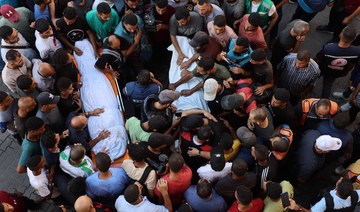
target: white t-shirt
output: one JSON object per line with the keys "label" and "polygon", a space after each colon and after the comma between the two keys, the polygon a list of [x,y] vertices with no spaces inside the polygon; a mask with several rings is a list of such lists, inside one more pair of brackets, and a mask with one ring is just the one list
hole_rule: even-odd
{"label": "white t-shirt", "polygon": [[162,205],[156,205],[147,200],[146,195],[144,198],[143,196],[143,201],[136,205],[133,205],[129,203],[125,200],[124,195],[122,195],[118,197],[115,203],[115,207],[117,210],[117,212],[146,212],[144,211],[151,212],[168,212],[168,209]]}
{"label": "white t-shirt", "polygon": [[60,165],[61,169],[66,173],[75,178],[76,177],[87,177],[94,173],[94,168],[91,159],[87,156],[85,155],[82,162],[80,164],[76,165],[69,164],[71,163],[69,162],[70,156],[70,148],[68,145],[63,152],[61,152],[59,157]]}
{"label": "white t-shirt", "polygon": [[[334,209],[338,209],[350,207],[351,205],[351,197],[349,197],[346,199],[345,200],[336,195],[336,190],[332,190],[331,192],[330,190],[330,194],[333,198],[334,205]],[[318,212],[322,212],[326,210],[326,202],[324,196],[320,201],[315,204],[311,209],[311,211]],[[358,197],[360,197],[360,190],[355,190],[357,193]],[[360,198],[359,199],[360,201]]]}
{"label": "white t-shirt", "polygon": [[[252,8],[252,13],[256,13],[258,9],[259,5],[260,7],[261,2],[257,3],[254,3],[254,1],[252,1],[252,5],[251,10]],[[276,9],[275,5],[273,4],[270,9],[268,13],[268,16],[271,16],[275,13]],[[262,14],[262,12],[259,12],[259,14]]]}
{"label": "white t-shirt", "polygon": [[202,179],[206,179],[210,182],[215,182],[221,178],[222,178],[228,175],[231,171],[231,169],[232,163],[228,162],[225,165],[225,166],[222,171],[215,171],[212,169],[210,164],[207,164],[199,168],[198,168],[197,172]]}
{"label": "white t-shirt", "polygon": [[[32,48],[28,47],[30,48],[18,49],[14,49],[19,52],[30,61],[33,59],[38,57],[36,52]],[[1,40],[1,45],[8,46],[29,46],[29,44],[22,35],[18,32],[19,41],[17,43],[11,44],[6,43],[4,40]],[[9,48],[1,48],[1,56],[3,61],[6,62],[7,62],[6,57],[6,53],[11,49]]]}
{"label": "white t-shirt", "polygon": [[35,31],[35,35],[36,39],[35,45],[40,54],[40,57],[45,60],[53,57],[53,55],[57,49],[62,48],[60,41],[53,36],[49,37],[44,39],[45,38],[40,37],[40,33],[37,31]]}
{"label": "white t-shirt", "polygon": [[45,171],[45,169],[42,169],[41,174],[37,176],[34,176],[32,171],[28,168],[27,169],[27,174],[29,178],[29,181],[31,185],[39,196],[44,197],[48,196],[51,193],[48,187],[48,180]]}

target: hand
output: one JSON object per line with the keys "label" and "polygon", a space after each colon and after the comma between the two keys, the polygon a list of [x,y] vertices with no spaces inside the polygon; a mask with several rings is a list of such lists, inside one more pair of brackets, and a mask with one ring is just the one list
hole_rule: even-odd
{"label": "hand", "polygon": [[139,28],[138,27],[137,32],[134,38],[134,42],[135,44],[139,44],[141,40],[142,32],[143,31]]}
{"label": "hand", "polygon": [[77,5],[80,7],[81,7],[85,5],[86,1],[87,0],[84,0]]}
{"label": "hand", "polygon": [[183,60],[186,58],[188,58],[186,55],[181,52],[178,54],[177,63],[176,61],[177,65],[181,65]]}
{"label": "hand", "polygon": [[116,71],[111,71],[111,73],[109,74],[111,74],[113,78],[118,79],[120,75],[120,73]]}
{"label": "hand", "polygon": [[301,35],[301,37],[299,34],[297,37],[296,35],[296,40],[299,42],[303,42],[305,40],[306,36],[305,35]]}
{"label": "hand", "polygon": [[193,147],[189,147],[188,152],[187,150],[187,154],[191,157],[198,156],[199,152],[199,150],[198,149]]}
{"label": "hand", "polygon": [[108,138],[110,135],[110,131],[106,130],[103,130],[99,133],[98,138],[100,140],[102,140]]}
{"label": "hand", "polygon": [[76,55],[81,56],[83,53],[84,52],[80,49],[76,47],[75,46],[74,51],[76,54]]}
{"label": "hand", "polygon": [[233,80],[230,76],[230,78],[226,80],[223,80],[223,83],[226,88],[230,88],[233,84]]}
{"label": "hand", "polygon": [[255,94],[260,96],[263,95],[263,94],[265,90],[263,87],[264,86],[259,86],[261,87],[257,87],[255,90]]}
{"label": "hand", "polygon": [[127,10],[125,8],[125,15],[133,13],[133,11],[131,9]]}
{"label": "hand", "polygon": [[174,83],[170,83],[168,87],[169,90],[173,90],[173,92],[176,88],[175,84]]}
{"label": "hand", "polygon": [[253,121],[249,119],[248,119],[247,123],[247,127],[251,130],[253,130],[255,126]]}
{"label": "hand", "polygon": [[180,66],[180,69],[187,69],[192,63],[192,61],[191,60],[187,60],[187,61],[182,62]]}
{"label": "hand", "polygon": [[63,139],[68,137],[69,135],[69,130],[68,129],[64,131],[63,130],[61,137],[62,139],[63,137]]}
{"label": "hand", "polygon": [[290,204],[291,205],[286,208],[288,209],[298,211],[299,211],[301,207],[297,205],[295,201],[293,199],[289,198]]}
{"label": "hand", "polygon": [[343,25],[348,25],[351,21],[352,20],[348,17],[350,16],[348,16],[344,18],[342,22]]}
{"label": "hand", "polygon": [[57,19],[55,18],[51,20],[53,24],[53,27],[54,25],[56,29],[57,25],[56,26]]}
{"label": "hand", "polygon": [[172,104],[168,107],[173,111],[171,112],[176,113],[177,109],[175,105]]}
{"label": "hand", "polygon": [[98,116],[105,111],[104,110],[103,108],[97,108],[91,112],[91,115],[94,116]]}
{"label": "hand", "polygon": [[229,123],[226,119],[220,118],[221,122],[222,121],[226,128],[231,129],[233,129]]}
{"label": "hand", "polygon": [[217,122],[217,120],[212,114],[207,111],[205,111],[204,110],[203,115],[210,120],[213,120],[211,121]]}
{"label": "hand", "polygon": [[160,192],[162,194],[166,194],[168,191],[168,185],[166,180],[162,178],[158,180],[157,184],[157,188]]}
{"label": "hand", "polygon": [[182,90],[181,93],[182,96],[190,96],[192,93],[190,89],[184,89],[186,90]]}
{"label": "hand", "polygon": [[79,100],[80,98],[80,92],[79,91],[75,91],[74,93],[73,91],[73,97],[72,95],[73,100]]}
{"label": "hand", "polygon": [[82,108],[82,101],[79,99],[77,99],[73,101],[79,106],[77,107]]}
{"label": "hand", "polygon": [[231,67],[230,70],[232,72],[235,74],[244,74],[245,71],[243,71],[245,70],[239,67]]}
{"label": "hand", "polygon": [[227,54],[226,52],[222,51],[219,55],[221,59],[227,62],[227,59],[225,58]]}
{"label": "hand", "polygon": [[157,24],[156,26],[156,30],[159,31],[161,29],[166,29],[169,27],[165,24]]}
{"label": "hand", "polygon": [[29,24],[30,28],[35,28],[35,21],[34,21],[32,22],[31,22],[30,26]]}

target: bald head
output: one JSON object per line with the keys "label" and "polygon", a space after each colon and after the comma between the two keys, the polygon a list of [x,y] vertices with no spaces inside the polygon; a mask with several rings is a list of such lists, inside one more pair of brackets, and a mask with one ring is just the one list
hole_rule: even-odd
{"label": "bald head", "polygon": [[81,115],[77,116],[76,116],[71,119],[71,124],[70,122],[71,127],[75,129],[76,130],[80,130],[84,128],[87,124],[87,118],[85,116]]}
{"label": "bald head", "polygon": [[92,206],[93,202],[92,201],[87,195],[82,195],[84,196],[80,196],[76,201],[74,205],[75,210],[78,212],[89,212],[93,211],[94,208]]}
{"label": "bald head", "polygon": [[26,97],[20,97],[18,101],[18,106],[20,110],[24,110],[34,108],[32,107],[36,106],[36,102],[35,99],[29,96],[24,96]]}
{"label": "bald head", "polygon": [[53,66],[52,67],[49,63],[43,62],[39,65],[39,70],[38,70],[41,75],[45,77],[47,77],[51,76],[55,74],[55,70]]}
{"label": "bald head", "polygon": [[295,22],[293,27],[293,31],[298,35],[303,35],[308,33],[310,29],[310,27],[308,23],[304,21],[300,20],[299,20]]}

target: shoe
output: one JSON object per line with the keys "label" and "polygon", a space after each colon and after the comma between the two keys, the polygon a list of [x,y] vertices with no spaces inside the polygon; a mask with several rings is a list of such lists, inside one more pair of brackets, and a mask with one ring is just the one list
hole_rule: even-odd
{"label": "shoe", "polygon": [[343,92],[333,92],[332,95],[336,98],[342,99],[346,100],[347,98],[344,97]]}
{"label": "shoe", "polygon": [[347,111],[349,111],[351,108],[352,107],[349,102],[345,104],[340,107],[340,109],[342,112]]}
{"label": "shoe", "polygon": [[322,32],[332,33],[335,31],[332,29],[327,25],[320,25],[316,27],[316,30]]}

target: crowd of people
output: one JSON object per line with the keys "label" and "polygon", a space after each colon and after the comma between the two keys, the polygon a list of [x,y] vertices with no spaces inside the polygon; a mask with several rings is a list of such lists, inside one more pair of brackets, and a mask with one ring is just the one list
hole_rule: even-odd
{"label": "crowd of people", "polygon": [[[298,0],[295,13],[282,30],[278,28],[287,0],[35,0],[0,0],[1,80],[10,92],[0,91],[0,130],[11,134],[21,147],[21,154],[15,171],[20,174],[26,174],[38,197],[32,200],[18,192],[0,191],[0,212],[36,210],[42,202],[52,199],[58,206],[59,211],[179,211],[280,212],[285,210],[300,211],[354,211],[360,199],[360,128],[352,132],[347,129],[360,111],[360,39],[358,26],[360,21],[360,0]],[[88,53],[76,43],[86,40],[91,46],[96,70],[105,74],[119,86],[113,90],[120,94],[119,106],[128,135],[125,153],[118,158],[111,156],[108,147],[96,153],[92,149],[112,136],[110,129],[99,129],[95,136],[89,134],[89,120],[102,116],[108,108],[96,108],[86,112],[82,91],[83,81],[76,58]],[[310,30],[332,33],[333,37],[311,58],[310,51],[300,47]],[[327,5],[332,6],[328,23],[311,30],[308,22],[319,12],[323,11]],[[178,103],[199,94],[206,106],[181,108]],[[351,74],[348,88],[342,92],[331,92],[335,80]],[[323,80],[321,96],[313,96],[312,91],[321,76]],[[169,67],[177,67],[180,71],[177,78],[169,78]],[[195,81],[196,85],[185,90],[183,85]],[[167,50],[171,44],[174,49],[173,54]]]}

